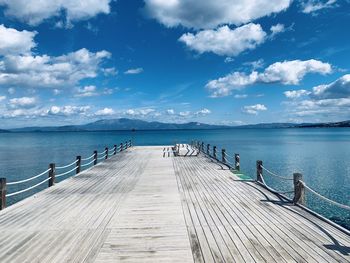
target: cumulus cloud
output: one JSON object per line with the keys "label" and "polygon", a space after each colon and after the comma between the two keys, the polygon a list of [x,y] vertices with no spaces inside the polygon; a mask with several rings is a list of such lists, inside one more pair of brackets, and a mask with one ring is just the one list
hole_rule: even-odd
{"label": "cumulus cloud", "polygon": [[13,98],[9,100],[9,106],[12,108],[31,108],[35,106],[36,106],[37,101],[36,98],[32,97],[21,97],[19,98]]}
{"label": "cumulus cloud", "polygon": [[26,54],[30,52],[32,48],[36,47],[36,43],[34,42],[34,38],[37,33],[38,32],[32,32],[24,30],[23,31],[19,31],[15,29],[11,28],[8,28],[3,25],[0,25],[0,55],[19,54]]}
{"label": "cumulus cloud", "polygon": [[350,100],[350,74],[346,74],[333,82],[326,84],[316,86],[312,88],[312,91],[305,91],[307,97],[300,100],[295,100],[284,102],[285,105],[289,106],[289,113],[296,116],[301,117],[320,115],[329,117],[334,116],[338,118],[349,118]]}
{"label": "cumulus cloud", "polygon": [[84,48],[77,51],[69,53],[65,55],[55,57],[44,55],[40,56],[26,55],[11,55],[3,57],[2,65],[0,68],[0,85],[19,85],[27,87],[52,87],[72,85],[76,84],[83,79],[97,77],[99,66],[105,59],[110,58],[111,54],[106,51],[101,51],[94,53]]}
{"label": "cumulus cloud", "polygon": [[96,90],[96,86],[92,85],[88,85],[90,86],[87,86],[80,88],[77,89],[77,94],[74,95],[77,97],[88,97],[97,96],[99,95]]}
{"label": "cumulus cloud", "polygon": [[174,115],[175,114],[175,110],[173,109],[167,109],[166,112],[168,115]]}
{"label": "cumulus cloud", "polygon": [[249,0],[223,0],[209,1],[187,0],[170,0],[166,1],[160,0],[145,0],[145,8],[148,14],[167,27],[174,27],[180,25],[190,28],[201,29],[215,28],[219,25],[226,24],[230,24],[239,25],[248,23],[258,18],[266,16],[286,10],[290,5],[292,1],[290,0],[276,0],[272,1],[266,0],[257,0],[253,1]]}
{"label": "cumulus cloud", "polygon": [[256,48],[256,47],[264,42],[266,38],[266,34],[263,30],[259,24],[250,23],[246,25],[239,27],[235,29],[231,29],[226,25],[219,28],[215,30],[204,30],[199,32],[195,34],[189,33],[183,34],[179,39],[179,41],[183,42],[191,49],[196,51],[201,54],[207,52],[212,52],[218,55],[232,56],[236,56],[246,50],[251,50]]}
{"label": "cumulus cloud", "polygon": [[271,26],[270,30],[271,32],[270,38],[274,38],[276,35],[281,33],[285,31],[286,30],[284,25],[279,23],[280,24],[278,24]]}
{"label": "cumulus cloud", "polygon": [[335,6],[337,1],[338,0],[304,0],[301,2],[302,12],[305,13],[312,13],[318,11],[322,9],[331,8]]}
{"label": "cumulus cloud", "polygon": [[248,114],[252,115],[256,115],[260,112],[262,111],[266,111],[267,109],[267,107],[265,105],[261,104],[255,104],[257,105],[244,106],[242,110],[242,112]]}
{"label": "cumulus cloud", "polygon": [[114,67],[109,67],[111,68],[102,68],[102,71],[105,76],[115,76],[119,73],[118,72]]}
{"label": "cumulus cloud", "polygon": [[304,61],[298,60],[277,62],[269,66],[262,72],[253,71],[249,74],[241,72],[234,72],[218,79],[212,80],[207,83],[206,87],[211,93],[211,97],[217,97],[230,95],[232,91],[242,89],[249,85],[260,83],[270,84],[273,83],[279,83],[283,85],[298,85],[305,75],[311,73],[318,73],[324,75],[332,72],[332,68],[330,64],[319,61],[317,60],[311,59]]}
{"label": "cumulus cloud", "polygon": [[136,116],[145,116],[156,112],[155,109],[149,108],[145,108],[141,109],[129,109],[124,112],[124,114],[135,117]]}
{"label": "cumulus cloud", "polygon": [[5,96],[0,96],[0,102],[1,102],[5,100],[6,100],[7,97]]}
{"label": "cumulus cloud", "polygon": [[310,93],[309,91],[302,89],[300,90],[295,90],[289,91],[285,91],[284,94],[287,98],[293,99],[302,97],[303,96],[309,95]]}
{"label": "cumulus cloud", "polygon": [[26,0],[0,0],[0,6],[5,6],[5,15],[12,17],[32,25],[37,25],[51,17],[56,17],[60,19],[63,10],[66,15],[67,24],[69,24],[73,21],[85,20],[95,16],[101,13],[110,14],[110,7],[109,5],[112,0],[90,0],[86,1],[76,0],[52,0],[48,1]]}
{"label": "cumulus cloud", "polygon": [[325,84],[317,86],[313,88],[312,97],[318,99],[331,99],[346,98],[350,97],[350,74],[346,74],[335,81],[329,84]]}
{"label": "cumulus cloud", "polygon": [[181,111],[183,112],[179,112],[179,116],[183,117],[187,117],[190,116],[191,112],[189,111]]}
{"label": "cumulus cloud", "polygon": [[94,114],[97,116],[106,116],[115,114],[115,111],[111,108],[106,108],[99,110]]}
{"label": "cumulus cloud", "polygon": [[85,115],[89,111],[91,107],[89,106],[74,106],[68,105],[66,106],[53,106],[49,108],[46,112],[47,115],[61,115],[66,116],[79,115]]}
{"label": "cumulus cloud", "polygon": [[128,70],[124,72],[124,74],[131,75],[139,74],[143,72],[144,71],[143,68],[135,68],[131,69],[128,69]]}
{"label": "cumulus cloud", "polygon": [[200,110],[195,112],[194,115],[200,116],[204,116],[210,114],[211,112],[209,109],[205,108],[204,108]]}

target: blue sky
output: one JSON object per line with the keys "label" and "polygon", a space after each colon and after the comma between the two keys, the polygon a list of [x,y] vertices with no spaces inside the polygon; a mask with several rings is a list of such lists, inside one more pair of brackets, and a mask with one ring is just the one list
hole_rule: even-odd
{"label": "blue sky", "polygon": [[350,119],[350,79],[349,70],[350,48],[350,34],[347,28],[350,23],[350,1],[286,0],[220,0],[203,2],[194,0],[92,0],[88,1],[68,0],[37,1],[33,0],[0,0],[0,128],[5,128],[38,125],[60,125],[84,123],[100,119],[125,117],[168,122],[180,122],[197,121],[209,123],[234,125],[267,122],[303,122],[336,121]]}

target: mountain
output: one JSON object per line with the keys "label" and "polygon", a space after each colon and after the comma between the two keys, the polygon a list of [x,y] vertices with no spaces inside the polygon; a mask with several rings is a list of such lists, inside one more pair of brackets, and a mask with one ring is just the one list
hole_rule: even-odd
{"label": "mountain", "polygon": [[69,131],[100,131],[123,130],[167,130],[190,129],[190,130],[197,129],[211,129],[230,128],[230,126],[205,124],[197,122],[192,122],[180,124],[173,123],[149,122],[141,120],[135,119],[120,118],[120,119],[101,120],[83,125],[58,126],[56,127],[29,127],[13,129],[12,131],[19,132],[45,132],[52,131],[50,132]]}
{"label": "mountain", "polygon": [[0,133],[9,133],[11,131],[0,129]]}
{"label": "mountain", "polygon": [[[261,129],[284,128],[327,128],[346,127],[350,127],[350,120],[346,121],[330,123],[304,123],[300,124],[290,123],[265,123],[246,125],[236,126],[214,125],[207,124],[196,122],[191,122],[179,124],[177,123],[164,123],[155,121],[151,122],[135,119],[120,118],[120,119],[99,120],[94,122],[82,125],[74,125],[50,127],[30,127],[20,128],[9,130],[15,132],[48,132],[87,131],[101,131],[124,130],[176,130],[185,129],[189,130],[208,129]],[[8,132],[10,131],[0,130],[0,132]]]}

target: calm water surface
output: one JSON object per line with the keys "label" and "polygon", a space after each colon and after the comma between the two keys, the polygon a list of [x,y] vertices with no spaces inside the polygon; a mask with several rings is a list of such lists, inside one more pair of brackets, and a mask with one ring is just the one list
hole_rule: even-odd
{"label": "calm water surface", "polygon": [[[76,155],[89,156],[96,150],[100,152],[107,146],[111,146],[130,139],[137,145],[169,145],[178,142],[186,143],[196,139],[215,145],[220,149],[224,147],[229,154],[239,153],[241,158],[241,170],[255,179],[255,166],[256,160],[263,160],[264,166],[282,176],[291,177],[294,172],[301,172],[304,176],[304,180],[308,185],[329,198],[345,204],[350,205],[350,128],[342,129],[250,129],[182,131],[141,131],[131,132],[127,131],[99,132],[64,132],[32,133],[8,133],[0,134],[0,177],[6,177],[8,181],[14,181],[26,178],[44,171],[52,161],[60,166],[74,161]],[[307,205],[314,210],[350,229],[350,212],[338,209],[307,193]],[[265,175],[265,179],[268,184],[281,191],[287,191],[292,190],[292,182],[284,181]],[[33,191],[9,198],[8,203],[14,203],[47,187],[46,183]],[[17,186],[9,186],[8,192],[18,191],[34,183],[30,182]],[[70,177],[69,174],[60,180]],[[37,183],[44,178],[38,178]]]}

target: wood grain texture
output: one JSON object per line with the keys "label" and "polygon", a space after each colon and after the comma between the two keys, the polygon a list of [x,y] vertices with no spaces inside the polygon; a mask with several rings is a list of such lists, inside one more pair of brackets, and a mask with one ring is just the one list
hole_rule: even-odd
{"label": "wood grain texture", "polygon": [[[203,155],[174,157],[171,146],[131,147],[94,167],[51,187],[0,212],[0,262],[200,262],[350,262],[350,237],[327,223],[291,204],[286,203],[253,182],[242,181],[229,171],[227,167]],[[183,151],[186,156],[187,148],[185,144]]]}

